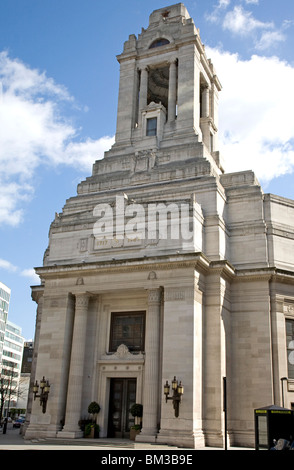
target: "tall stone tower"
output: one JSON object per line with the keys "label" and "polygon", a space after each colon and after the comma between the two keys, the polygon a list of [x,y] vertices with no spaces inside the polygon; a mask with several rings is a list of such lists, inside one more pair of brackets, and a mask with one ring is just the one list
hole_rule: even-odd
{"label": "tall stone tower", "polygon": [[210,161],[217,170],[220,166],[217,149],[218,103],[218,93],[221,87],[212,64],[206,57],[204,48],[194,24],[183,4],[178,4],[168,8],[157,10],[151,14],[147,30],[142,29],[138,39],[132,34],[125,43],[123,53],[118,56],[120,67],[120,79],[116,137],[116,143],[110,155],[119,155],[122,151],[141,152],[161,150],[167,153],[168,149],[177,147],[177,156],[170,161],[187,160],[187,150],[189,146],[194,148],[193,157],[203,157]]}
{"label": "tall stone tower", "polygon": [[[204,445],[222,446],[224,441],[223,404],[223,377],[227,378],[228,432],[230,444],[254,445],[253,411],[255,407],[281,402],[280,376],[288,377],[288,387],[283,396],[288,407],[294,399],[294,371],[287,354],[294,343],[294,249],[294,202],[264,193],[251,170],[225,175],[218,147],[218,97],[221,86],[211,61],[207,57],[197,29],[182,3],[152,12],[148,27],[137,36],[130,35],[118,57],[120,73],[117,121],[115,143],[102,159],[94,162],[92,175],[79,184],[76,196],[68,199],[62,211],[51,224],[43,266],[36,269],[42,284],[33,287],[33,297],[38,303],[35,345],[36,357],[33,366],[32,381],[45,376],[51,384],[46,413],[31,399],[26,436],[74,438],[82,435],[81,426],[90,402],[97,401],[101,408],[98,418],[101,437],[128,437],[134,420],[129,411],[133,403],[143,404],[142,429],[136,440],[143,442],[157,442],[197,448]],[[163,386],[175,377],[185,386],[179,407],[166,398]]]}

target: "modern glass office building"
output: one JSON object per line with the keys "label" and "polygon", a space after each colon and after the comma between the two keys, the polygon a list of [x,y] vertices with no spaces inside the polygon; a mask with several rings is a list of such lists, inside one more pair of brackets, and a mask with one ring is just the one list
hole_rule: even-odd
{"label": "modern glass office building", "polygon": [[19,382],[20,380],[24,341],[21,328],[8,320],[9,304],[12,290],[0,281],[0,374],[3,390],[5,390],[5,396],[4,413],[7,408],[15,407],[17,403]]}
{"label": "modern glass office building", "polygon": [[9,383],[9,408],[17,406],[18,395],[18,391],[20,380],[22,359],[23,355],[24,341],[21,328],[8,320],[7,319],[5,334],[2,356],[2,375]]}
{"label": "modern glass office building", "polygon": [[11,289],[1,282],[0,283],[0,362],[2,365],[2,356],[5,334],[6,326],[7,322],[9,306],[11,291]]}

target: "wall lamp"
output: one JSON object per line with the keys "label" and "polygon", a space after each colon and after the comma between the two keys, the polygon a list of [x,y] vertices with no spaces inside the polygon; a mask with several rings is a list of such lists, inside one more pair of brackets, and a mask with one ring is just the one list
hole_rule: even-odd
{"label": "wall lamp", "polygon": [[170,386],[167,380],[164,386],[164,392],[166,399],[166,404],[168,400],[173,400],[173,405],[175,412],[175,417],[179,417],[179,404],[180,406],[182,396],[184,392],[184,388],[181,382],[181,380],[179,384],[175,376],[172,382],[172,387],[173,395],[169,397],[170,390]]}
{"label": "wall lamp", "polygon": [[47,381],[43,375],[43,379],[40,382],[40,394],[38,394],[39,389],[39,385],[37,379],[33,387],[34,401],[36,398],[40,398],[40,404],[42,407],[42,412],[46,414],[46,410],[47,402],[50,390],[50,385],[48,379]]}

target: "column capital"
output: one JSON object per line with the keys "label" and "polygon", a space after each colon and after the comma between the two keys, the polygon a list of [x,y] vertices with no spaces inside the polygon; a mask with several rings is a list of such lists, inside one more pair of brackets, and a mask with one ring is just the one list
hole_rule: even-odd
{"label": "column capital", "polygon": [[142,72],[143,71],[144,71],[148,72],[149,70],[149,66],[147,65],[142,65],[144,66],[140,66],[139,65],[138,70]]}
{"label": "column capital", "polygon": [[155,303],[155,304],[160,303],[161,299],[162,292],[161,288],[151,288],[153,289],[148,289],[148,304]]}
{"label": "column capital", "polygon": [[75,293],[76,304],[76,308],[84,308],[88,307],[89,300],[90,298],[90,294],[86,293],[77,293],[76,295]]}

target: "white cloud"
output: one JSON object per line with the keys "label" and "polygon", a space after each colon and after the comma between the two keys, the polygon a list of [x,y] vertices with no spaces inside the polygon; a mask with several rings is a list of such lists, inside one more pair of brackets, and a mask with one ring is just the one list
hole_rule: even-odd
{"label": "white cloud", "polygon": [[[82,142],[69,142],[64,150],[64,154],[66,157],[67,164],[72,166],[77,167],[83,170],[90,170],[92,165],[96,159],[101,158],[103,155],[105,150],[109,149],[114,142],[114,138],[106,136],[96,140],[88,139]],[[60,159],[58,159],[56,163],[61,164]]]}
{"label": "white cloud", "polygon": [[278,43],[286,40],[286,36],[280,31],[267,31],[263,32],[259,40],[257,41],[255,46],[257,50],[263,51],[275,46]]}
{"label": "white cloud", "polygon": [[214,23],[218,23],[220,20],[221,14],[230,4],[230,0],[219,0],[218,4],[214,6],[213,10],[209,13],[206,14],[206,19],[211,22]]}
{"label": "white cloud", "polygon": [[229,6],[230,2],[230,0],[219,0],[219,2],[218,7],[221,8],[225,8]]}
{"label": "white cloud", "polygon": [[111,146],[113,139],[106,137],[95,140],[77,141],[78,132],[66,118],[61,114],[61,104],[67,103],[73,104],[74,100],[63,86],[58,85],[53,80],[37,70],[33,70],[18,60],[10,59],[7,52],[0,52],[0,80],[1,84],[0,95],[0,176],[1,184],[0,195],[1,199],[0,224],[18,225],[23,217],[23,203],[33,195],[33,178],[38,167],[42,164],[57,165],[66,164],[90,171],[94,161],[102,157],[104,152]]}
{"label": "white cloud", "polygon": [[3,269],[10,272],[15,272],[19,269],[15,266],[10,262],[6,260],[0,258],[0,269]]}
{"label": "white cloud", "polygon": [[234,9],[226,13],[223,22],[223,28],[228,30],[236,34],[245,35],[250,34],[254,30],[258,29],[262,29],[273,28],[274,24],[272,23],[266,23],[258,20],[252,16],[252,12],[244,10],[241,5],[236,5]]}
{"label": "white cloud", "polygon": [[20,183],[12,180],[12,176],[10,175],[4,174],[6,167],[6,161],[0,157],[0,163],[2,167],[2,171],[0,168],[0,177],[1,181],[0,192],[0,198],[1,202],[0,209],[0,222],[5,223],[12,226],[17,226],[23,217],[23,211],[22,206],[24,202],[28,200],[33,192],[33,188],[31,185],[24,182]]}
{"label": "white cloud", "polygon": [[294,170],[294,133],[292,109],[288,104],[294,102],[294,68],[276,57],[263,57],[254,55],[248,60],[241,60],[238,55],[210,48],[206,48],[207,55],[211,58],[223,87],[220,97],[219,135],[221,151],[226,161],[225,168],[227,172],[253,169],[261,181],[265,183],[274,178]]}
{"label": "white cloud", "polygon": [[[219,0],[219,2],[206,17],[207,20],[216,24],[221,24],[223,29],[228,31],[236,36],[251,38],[253,46],[257,51],[264,51],[275,46],[286,39],[284,32],[293,22],[290,20],[285,20],[281,26],[280,30],[276,28],[274,22],[263,22],[254,17],[252,12],[247,10],[240,4],[236,5],[231,9],[227,8],[231,5],[230,0]],[[259,0],[243,0],[248,5],[259,5]]]}
{"label": "white cloud", "polygon": [[38,284],[40,283],[40,279],[38,275],[36,274],[34,268],[24,269],[23,270],[9,261],[4,259],[0,259],[0,269],[13,273],[15,273],[23,277],[29,278],[32,281]]}
{"label": "white cloud", "polygon": [[37,284],[41,283],[40,282],[40,279],[33,268],[29,269],[24,269],[21,273],[20,272],[21,276],[29,278],[32,281]]}

